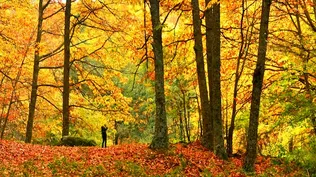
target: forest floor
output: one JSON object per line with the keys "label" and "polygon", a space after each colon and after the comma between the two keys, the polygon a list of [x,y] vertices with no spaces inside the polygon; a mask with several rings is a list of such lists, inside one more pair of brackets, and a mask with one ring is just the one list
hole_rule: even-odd
{"label": "forest floor", "polygon": [[300,169],[293,163],[286,163],[280,160],[276,161],[269,158],[258,157],[255,169],[255,173],[245,173],[242,169],[242,157],[238,158],[231,158],[227,161],[223,161],[219,159],[212,153],[203,148],[198,142],[187,145],[179,144],[175,144],[171,146],[170,150],[162,152],[154,151],[148,148],[148,145],[138,144],[131,144],[112,146],[106,148],[90,147],[77,147],[49,146],[35,145],[18,142],[4,140],[0,140],[0,176],[70,176],[135,176],[139,177],[144,176],[304,176],[304,170]]}

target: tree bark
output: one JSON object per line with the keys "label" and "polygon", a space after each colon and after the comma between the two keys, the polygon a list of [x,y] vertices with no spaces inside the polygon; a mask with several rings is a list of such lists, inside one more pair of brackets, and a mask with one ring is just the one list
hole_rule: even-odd
{"label": "tree bark", "polygon": [[[305,83],[305,88],[307,95],[306,97],[311,105],[313,104],[313,100],[312,93],[310,89],[309,76],[307,69],[308,61],[309,61],[310,51],[306,51],[303,49],[305,48],[304,45],[302,28],[301,27],[300,16],[297,12],[295,16],[296,17],[296,21],[297,31],[301,47],[300,55],[300,59],[301,57],[303,61],[303,74]],[[316,134],[316,118],[315,116],[311,116],[311,121],[314,132],[315,136]],[[298,1],[296,5],[295,3],[295,11],[296,9],[298,13],[299,12]],[[306,52],[308,53],[307,56],[304,56],[304,53]],[[305,8],[307,7],[302,7]],[[315,8],[314,9],[315,11]]]}
{"label": "tree bark", "polygon": [[314,20],[316,20],[316,0],[313,0],[313,6],[314,16]]}
{"label": "tree bark", "polygon": [[198,122],[198,131],[199,135],[198,133],[198,138],[199,140],[202,136],[203,134],[202,130],[203,131],[202,124],[202,120],[201,105],[198,97],[195,99],[197,100],[198,112],[199,117]]}
{"label": "tree bark", "polygon": [[[202,145],[207,148],[213,151],[214,149],[214,143],[213,126],[213,122],[212,115],[213,113],[211,108],[213,103],[211,102],[212,98],[211,90],[212,84],[212,66],[211,68],[212,63],[213,51],[212,53],[213,39],[214,38],[213,29],[214,20],[212,17],[212,8],[208,8],[205,12],[206,35],[206,41],[207,61],[208,76],[209,94],[208,96],[209,100],[209,107],[208,109],[210,114],[209,118],[203,119],[203,130]],[[208,3],[211,3],[211,0],[205,0],[205,4],[207,7]]]}
{"label": "tree bark", "polygon": [[36,46],[34,55],[33,74],[32,83],[31,98],[29,106],[29,111],[27,124],[26,129],[26,134],[25,143],[31,143],[32,138],[32,134],[34,118],[36,105],[37,97],[38,79],[40,58],[39,53],[39,45],[41,41],[42,35],[42,29],[43,17],[43,13],[45,8],[43,6],[43,0],[40,0],[39,3],[39,7],[38,14],[39,12],[38,18],[37,33],[36,42]]}
{"label": "tree bark", "polygon": [[64,71],[63,90],[63,119],[62,136],[68,136],[69,134],[70,115],[69,104],[69,96],[70,92],[69,85],[69,80],[70,60],[70,27],[71,7],[71,0],[67,0],[66,2],[65,19],[64,38]]}
{"label": "tree bark", "polygon": [[179,121],[180,136],[180,141],[183,142],[185,141],[184,129],[183,122],[182,114],[181,110],[181,106],[179,106],[179,119],[180,123]]}
{"label": "tree bark", "polygon": [[192,97],[188,96],[187,106],[186,111],[187,109],[187,116],[186,125],[187,139],[189,144],[191,141],[191,124],[190,126],[191,119],[190,108],[191,110],[190,105],[190,100],[191,98]]}
{"label": "tree bark", "polygon": [[[204,130],[208,130],[210,119],[210,114],[209,103],[207,86],[206,81],[205,68],[203,53],[203,44],[202,40],[201,23],[200,14],[199,1],[197,0],[193,0],[191,1],[192,7],[193,24],[195,45],[194,46],[196,61],[198,80],[200,96],[201,104],[201,108],[203,123],[203,128],[201,128],[202,132]],[[202,143],[205,147],[210,148],[211,146],[212,145],[208,142],[212,140],[211,139],[210,137],[211,133],[202,133]]]}
{"label": "tree bark", "polygon": [[249,129],[247,139],[247,144],[246,155],[243,167],[246,171],[254,171],[254,166],[257,155],[257,149],[258,127],[259,121],[260,101],[262,89],[265,67],[265,63],[267,47],[268,29],[270,9],[271,4],[271,0],[262,0],[262,11],[260,27],[259,41],[258,54],[258,58],[255,71],[254,70],[253,79],[252,101],[251,104],[250,116]]}
{"label": "tree bark", "polygon": [[168,135],[168,131],[166,114],[165,103],[164,80],[164,64],[163,60],[162,39],[162,26],[160,20],[159,4],[159,0],[150,0],[150,8],[152,25],[153,35],[153,43],[152,43],[154,55],[155,71],[155,96],[156,110],[155,127],[155,131],[154,136],[152,142],[150,146],[153,149],[163,149],[168,148],[169,144]]}
{"label": "tree bark", "polygon": [[212,56],[211,68],[212,84],[210,88],[211,99],[210,102],[212,103],[210,107],[212,112],[211,116],[213,121],[214,141],[214,150],[216,155],[223,159],[227,159],[227,155],[226,150],[224,146],[223,129],[222,117],[221,106],[221,90],[220,69],[221,64],[220,57],[221,45],[220,34],[221,36],[220,29],[220,3],[215,3],[212,8],[213,8],[212,18],[214,19],[213,30],[214,36],[213,40],[214,40],[212,48],[213,55]]}
{"label": "tree bark", "polygon": [[294,149],[294,141],[292,136],[289,141],[289,152],[292,153]]}
{"label": "tree bark", "polygon": [[183,106],[182,104],[183,110],[184,126],[185,130],[185,134],[187,138],[187,141],[190,142],[190,136],[188,130],[188,119],[187,115],[188,116],[187,112],[188,112],[187,108],[187,104],[186,99],[185,91],[182,90],[181,93],[182,91],[182,100]]}

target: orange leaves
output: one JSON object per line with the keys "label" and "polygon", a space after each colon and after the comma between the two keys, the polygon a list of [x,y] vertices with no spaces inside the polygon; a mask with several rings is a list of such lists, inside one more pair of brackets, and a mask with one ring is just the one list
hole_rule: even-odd
{"label": "orange leaves", "polygon": [[155,80],[155,72],[153,71],[151,71],[147,73],[147,78],[148,78],[153,81]]}
{"label": "orange leaves", "polygon": [[[154,151],[148,148],[148,146],[143,144],[129,144],[118,146],[111,146],[107,148],[89,147],[57,147],[34,145],[1,140],[0,145],[0,173],[8,175],[11,174],[28,174],[32,176],[86,176],[84,175],[93,176],[97,175],[106,176],[199,176],[209,176],[210,173],[213,176],[229,176],[234,177],[246,176],[242,170],[242,159],[232,158],[226,162],[219,159],[212,153],[203,147],[197,142],[188,145],[178,144],[172,145],[168,151]],[[256,174],[262,174],[272,168],[278,171],[278,175],[282,176],[282,168],[278,166],[272,165],[269,158],[259,157],[256,164]]]}

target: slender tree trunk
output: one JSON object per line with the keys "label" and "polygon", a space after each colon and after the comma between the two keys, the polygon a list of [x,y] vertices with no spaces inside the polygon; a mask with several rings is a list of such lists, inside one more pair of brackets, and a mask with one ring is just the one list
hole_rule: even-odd
{"label": "slender tree trunk", "polygon": [[188,119],[189,114],[187,109],[187,105],[185,91],[181,91],[183,96],[182,97],[183,106],[184,118],[185,131],[186,137],[188,142],[190,142],[190,138],[189,127],[189,117]]}
{"label": "slender tree trunk", "polygon": [[71,0],[67,0],[66,2],[65,19],[64,38],[64,66],[63,95],[63,119],[62,136],[66,136],[69,135],[70,114],[69,105],[69,98],[70,90],[69,81],[70,61],[70,27],[71,7]]}
{"label": "slender tree trunk", "polygon": [[289,141],[289,152],[292,153],[294,148],[294,141],[292,136]]}
{"label": "slender tree trunk", "polygon": [[[229,111],[228,104],[229,106],[228,101],[228,99],[225,99],[225,103],[226,107],[225,112],[225,136],[224,140],[225,138],[227,142],[228,136],[228,116],[229,118],[228,113],[228,109]],[[226,98],[228,98],[228,85],[226,88]]]}
{"label": "slender tree trunk", "polygon": [[[2,135],[4,132],[5,127],[3,125],[2,127],[2,122],[6,120],[4,120],[5,118],[4,117],[5,105],[2,105],[2,108],[0,116],[0,128],[1,134],[0,139],[4,138],[3,137],[3,135]],[[5,78],[4,76],[1,80],[0,88],[1,88],[3,83],[5,79]],[[6,95],[6,92],[3,94]]]}
{"label": "slender tree trunk", "polygon": [[244,48],[245,42],[243,28],[243,21],[245,12],[244,3],[246,1],[242,0],[242,11],[241,22],[240,27],[241,41],[238,58],[237,59],[237,64],[236,68],[235,79],[233,95],[232,114],[229,130],[227,138],[227,152],[229,156],[232,156],[233,150],[233,134],[235,126],[235,120],[237,113],[237,104],[238,86],[240,77],[242,73],[241,71],[240,73],[240,62],[242,58],[244,52]]}
{"label": "slender tree trunk", "polygon": [[[4,119],[4,110],[5,110],[5,106],[3,105],[2,110],[1,110],[1,114],[0,114],[0,130],[1,130],[1,132],[2,132],[2,123]],[[2,138],[0,137],[2,139]],[[2,133],[1,133],[2,134]]]}
{"label": "slender tree trunk", "polygon": [[182,106],[183,112],[184,126],[184,132],[187,138],[188,138],[187,129],[187,115],[186,104],[186,100],[185,93],[182,91],[181,90],[182,94],[182,104],[183,102]]}
{"label": "slender tree trunk", "polygon": [[168,148],[169,144],[168,135],[168,131],[166,114],[165,103],[164,80],[164,64],[163,60],[162,39],[162,26],[160,20],[159,4],[159,0],[150,0],[150,8],[152,25],[153,35],[153,42],[152,44],[154,53],[155,71],[155,96],[156,110],[155,127],[155,131],[153,139],[150,147],[154,149],[161,149]]}
{"label": "slender tree trunk", "polygon": [[[39,53],[39,45],[41,41],[42,33],[43,13],[45,8],[43,6],[43,0],[40,0],[39,3],[39,7],[38,14],[39,12],[38,21],[37,32],[36,43],[36,47],[34,56],[33,73],[32,83],[31,98],[29,106],[29,111],[27,124],[26,129],[26,136],[25,141],[26,143],[30,143],[32,138],[32,132],[34,119],[36,104],[37,97],[38,79],[40,58]],[[47,3],[45,6],[47,7]]]}
{"label": "slender tree trunk", "polygon": [[[212,68],[213,48],[212,50],[214,36],[213,29],[214,20],[212,16],[212,12],[213,10],[212,8],[208,8],[205,12],[206,35],[206,41],[207,61],[208,77],[209,93],[208,98],[209,96],[209,107],[208,109],[210,114],[209,118],[203,119],[203,135],[202,142],[203,146],[213,151],[214,149],[214,143],[213,124],[213,117],[212,115],[213,113],[211,108],[214,103],[210,100],[212,100],[211,87],[212,89]],[[208,3],[211,3],[211,0],[205,0],[205,4],[207,7]]]}
{"label": "slender tree trunk", "polygon": [[265,67],[265,63],[267,47],[268,32],[269,16],[270,12],[271,0],[262,0],[262,11],[260,27],[258,57],[256,68],[253,75],[253,83],[252,98],[250,114],[249,131],[248,129],[247,144],[246,155],[243,167],[246,171],[253,171],[255,162],[257,155],[257,147],[258,129],[259,119],[260,101],[262,89]]}
{"label": "slender tree trunk", "polygon": [[191,142],[190,126],[190,97],[188,98],[187,107],[187,114],[186,129],[188,142]]}
{"label": "slender tree trunk", "polygon": [[180,126],[179,124],[180,128],[179,126],[180,130],[180,141],[184,142],[185,141],[184,134],[183,120],[181,110],[181,106],[180,106],[179,110],[179,114]]}
{"label": "slender tree trunk", "polygon": [[220,3],[215,3],[213,6],[213,11],[212,16],[214,20],[213,31],[214,35],[213,37],[214,41],[212,49],[213,53],[212,58],[211,68],[212,68],[211,72],[212,78],[212,84],[210,90],[212,100],[211,98],[210,102],[213,104],[211,104],[211,108],[213,119],[212,117],[213,122],[214,140],[214,146],[215,154],[221,158],[223,159],[227,159],[227,154],[226,150],[224,146],[223,129],[221,103],[221,90],[220,69],[221,64],[220,57],[221,45],[220,34],[221,36],[220,29]]}
{"label": "slender tree trunk", "polygon": [[[303,54],[307,51],[304,50],[303,34],[300,21],[300,17],[299,13],[298,13],[296,13],[295,18],[296,16],[296,21],[297,31],[300,42],[301,47],[300,56],[302,58],[303,62],[303,73],[305,84],[305,89],[307,94],[308,102],[309,100],[310,104],[313,104],[313,99],[312,94],[310,89],[309,76],[307,69],[307,67],[309,59],[309,52],[308,50],[308,55],[306,56]],[[313,126],[314,133],[316,136],[316,118],[315,116],[311,116],[312,128]],[[298,12],[299,12],[299,8],[298,6],[299,2],[297,0],[297,4],[295,4],[295,9]],[[315,11],[315,8],[314,9]]]}
{"label": "slender tree trunk", "polygon": [[202,136],[202,130],[203,132],[202,125],[202,120],[201,105],[198,97],[195,99],[197,99],[198,113],[199,117],[198,122],[198,130],[199,134],[197,139],[200,139]]}
{"label": "slender tree trunk", "polygon": [[174,131],[175,136],[180,135],[178,133],[179,121],[177,116],[173,117],[173,122],[171,127]]}
{"label": "slender tree trunk", "polygon": [[116,131],[115,135],[114,136],[114,144],[117,145],[118,145],[120,137],[121,130],[121,126],[125,123],[122,121],[118,121],[116,120],[114,121],[115,125],[114,123],[114,128]]}
{"label": "slender tree trunk", "polygon": [[[306,66],[308,62],[307,59],[304,59],[304,73],[305,85],[306,83],[305,89],[307,93],[307,98],[309,102],[310,105],[313,105],[313,98],[312,93],[310,88],[309,77],[309,73],[308,75]],[[312,113],[311,120],[312,126],[314,131],[314,135],[316,135],[316,119],[315,114],[313,115]]]}
{"label": "slender tree trunk", "polygon": [[[202,40],[201,23],[200,14],[199,1],[197,0],[193,0],[191,1],[192,7],[193,24],[194,34],[195,43],[194,47],[196,60],[197,70],[199,88],[201,104],[201,108],[203,123],[203,129],[201,125],[201,130],[208,130],[210,122],[211,122],[210,118],[210,114],[209,103],[207,86],[206,81],[205,68],[203,53],[203,44]],[[202,135],[202,143],[205,147],[210,148],[211,148],[211,132],[206,132],[208,133],[201,133]]]}
{"label": "slender tree trunk", "polygon": [[313,0],[313,6],[314,16],[314,20],[316,20],[316,0]]}
{"label": "slender tree trunk", "polygon": [[15,88],[13,88],[13,90],[11,94],[10,101],[8,108],[8,110],[5,118],[4,121],[3,127],[2,127],[0,139],[3,139],[4,134],[5,130],[7,124],[10,111],[13,103],[13,99],[15,92]]}

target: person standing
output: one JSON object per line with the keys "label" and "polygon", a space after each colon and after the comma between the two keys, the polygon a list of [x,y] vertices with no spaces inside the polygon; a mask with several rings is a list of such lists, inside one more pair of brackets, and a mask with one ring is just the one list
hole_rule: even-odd
{"label": "person standing", "polygon": [[107,139],[107,132],[106,134],[107,129],[108,129],[106,125],[102,125],[104,126],[101,126],[102,140],[102,149],[104,147],[105,148],[106,147]]}

